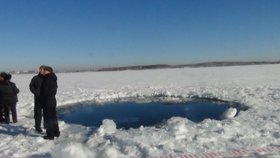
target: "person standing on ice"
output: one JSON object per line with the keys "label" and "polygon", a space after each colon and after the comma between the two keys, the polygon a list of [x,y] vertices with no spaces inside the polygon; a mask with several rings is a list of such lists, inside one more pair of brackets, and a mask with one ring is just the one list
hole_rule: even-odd
{"label": "person standing on ice", "polygon": [[57,85],[57,77],[53,71],[53,69],[52,68],[47,66],[43,68],[44,72],[43,73],[43,81],[41,86],[40,97],[40,102],[42,103],[44,119],[45,120],[46,132],[46,136],[42,137],[45,139],[53,140],[55,136],[56,137],[59,137],[60,135],[56,110],[56,100],[55,96],[57,91],[58,86]]}
{"label": "person standing on ice", "polygon": [[[1,91],[0,92],[0,122],[3,123],[5,122],[5,118],[3,117],[4,111],[3,99],[3,95]],[[3,78],[1,74],[5,75],[4,74],[3,71],[0,75],[0,89],[3,85],[1,84],[4,84],[4,76]]]}
{"label": "person standing on ice", "polygon": [[34,111],[35,127],[36,131],[40,133],[42,132],[41,124],[43,113],[43,108],[40,102],[40,92],[41,86],[43,79],[44,67],[46,67],[45,65],[41,65],[39,68],[39,73],[33,77],[29,85],[30,92],[31,91],[34,95]]}
{"label": "person standing on ice", "polygon": [[[5,79],[7,75],[7,73],[3,72],[0,75],[0,106],[1,104],[3,109],[4,107],[4,113],[5,117],[4,121],[7,125],[8,124],[10,123],[10,119],[9,115],[12,104],[14,104],[14,97],[15,93],[11,84],[6,80]],[[1,114],[2,116],[2,111]]]}
{"label": "person standing on ice", "polygon": [[18,122],[17,115],[16,105],[18,101],[18,99],[17,94],[19,93],[19,89],[17,87],[15,83],[11,82],[12,75],[11,74],[7,74],[4,78],[4,80],[6,80],[11,88],[12,88],[13,92],[13,94],[9,96],[10,100],[10,108],[12,116],[12,119],[14,123],[17,123]]}

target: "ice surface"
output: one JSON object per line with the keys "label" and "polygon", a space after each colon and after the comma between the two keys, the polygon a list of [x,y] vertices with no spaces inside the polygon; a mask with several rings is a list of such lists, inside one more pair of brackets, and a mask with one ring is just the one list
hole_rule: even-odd
{"label": "ice surface", "polygon": [[[266,147],[279,147],[280,143],[280,73],[280,65],[260,65],[256,66],[244,66],[197,68],[167,69],[155,70],[108,72],[63,73],[57,74],[59,87],[57,97],[58,106],[66,108],[78,103],[96,103],[101,105],[105,102],[112,102],[127,98],[142,98],[151,97],[166,101],[176,102],[192,97],[217,98],[223,100],[239,102],[250,107],[248,111],[241,111],[237,117],[220,121],[207,119],[197,124],[182,118],[171,118],[163,128],[145,127],[127,130],[115,129],[114,123],[110,120],[104,121],[103,125],[97,129],[74,125],[60,121],[61,136],[53,141],[43,140],[40,135],[34,132],[33,105],[33,97],[29,90],[28,86],[33,75],[14,75],[13,80],[21,91],[19,95],[18,110],[18,123],[9,125],[0,124],[0,157],[64,157],[113,157],[124,158],[139,157],[157,157],[162,156],[225,152],[240,150],[253,150]],[[262,157],[279,157],[279,151],[272,152],[268,151],[263,153]],[[225,115],[229,117],[234,114],[234,110]]]}

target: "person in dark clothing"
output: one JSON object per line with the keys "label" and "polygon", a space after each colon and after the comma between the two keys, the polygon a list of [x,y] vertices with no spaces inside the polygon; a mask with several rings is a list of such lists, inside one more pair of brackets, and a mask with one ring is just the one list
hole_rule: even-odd
{"label": "person in dark clothing", "polygon": [[[2,102],[3,102],[2,99],[3,101],[2,97],[3,99],[1,92],[0,95],[0,122],[3,123],[5,122],[5,118],[3,117],[4,111],[4,106]],[[4,77],[1,76],[7,75],[3,72],[0,74],[0,83],[1,85],[3,81],[4,83]]]}
{"label": "person in dark clothing", "polygon": [[56,110],[56,100],[55,96],[57,91],[58,86],[57,85],[57,77],[54,72],[53,74],[53,69],[50,67],[45,67],[44,70],[43,81],[41,86],[40,97],[41,95],[40,99],[42,103],[44,116],[46,123],[45,121],[46,129],[46,134],[48,135],[44,136],[44,139],[54,140],[54,137],[59,137],[60,135]]}
{"label": "person in dark clothing", "polygon": [[43,65],[39,67],[39,73],[35,76],[32,79],[29,85],[30,92],[31,91],[34,95],[34,112],[35,128],[37,132],[41,133],[42,131],[41,125],[43,113],[43,108],[41,103],[40,102],[40,92],[41,86],[43,79],[44,67],[47,67]]}
{"label": "person in dark clothing", "polygon": [[1,73],[0,76],[0,103],[2,106],[4,110],[5,119],[5,123],[9,124],[10,122],[10,116],[9,118],[10,108],[12,107],[14,103],[16,103],[14,96],[15,96],[15,93],[13,89],[11,84],[6,80],[5,79],[5,78],[7,74],[5,73]]}
{"label": "person in dark clothing", "polygon": [[17,115],[16,105],[18,101],[18,99],[17,94],[19,93],[19,89],[17,87],[15,83],[11,82],[12,75],[11,74],[7,74],[4,78],[4,80],[8,82],[8,83],[12,89],[13,91],[13,95],[10,96],[11,100],[11,104],[10,108],[12,115],[12,119],[14,123],[18,122]]}

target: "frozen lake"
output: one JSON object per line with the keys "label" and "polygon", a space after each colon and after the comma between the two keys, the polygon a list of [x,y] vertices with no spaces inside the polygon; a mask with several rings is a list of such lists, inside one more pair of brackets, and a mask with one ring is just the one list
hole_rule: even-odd
{"label": "frozen lake", "polygon": [[[209,119],[196,123],[184,117],[172,117],[161,127],[156,126],[126,129],[116,129],[115,123],[110,120],[103,121],[101,126],[93,127],[93,125],[85,126],[72,122],[68,123],[60,117],[59,124],[61,136],[53,141],[44,140],[34,129],[34,97],[29,88],[29,84],[34,74],[14,75],[12,80],[16,83],[20,90],[17,108],[19,123],[0,126],[0,157],[30,157],[35,158],[39,157],[68,158],[126,158],[159,157],[163,156],[174,157],[209,157],[209,153],[219,154],[224,153],[222,157],[233,157],[232,153],[240,152],[235,157],[250,158],[254,157],[271,158],[278,158],[280,154],[280,105],[280,71],[280,65],[273,65],[243,66],[197,68],[167,69],[136,71],[100,72],[68,73],[58,73],[58,85],[57,102],[58,114],[69,111],[74,112],[75,107],[80,105],[86,107],[90,104],[95,103],[99,106],[107,106],[104,104],[123,101],[128,102],[149,102],[148,98],[152,98],[152,102],[188,102],[188,98],[207,98],[239,103],[248,106],[249,110],[241,111],[233,118],[221,120]],[[150,111],[159,112],[154,106]],[[83,113],[77,116],[82,117],[87,116]],[[186,112],[186,108],[182,108],[182,111]],[[72,113],[69,117],[76,117]]]}

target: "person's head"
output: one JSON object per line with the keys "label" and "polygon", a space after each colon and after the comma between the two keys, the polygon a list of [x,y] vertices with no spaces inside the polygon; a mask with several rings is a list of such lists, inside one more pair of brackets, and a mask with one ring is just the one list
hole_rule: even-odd
{"label": "person's head", "polygon": [[38,70],[39,72],[39,74],[44,75],[44,71],[45,67],[48,67],[45,65],[41,65]]}
{"label": "person's head", "polygon": [[46,66],[45,69],[45,71],[49,73],[53,73],[53,68],[49,66]]}
{"label": "person's head", "polygon": [[5,80],[5,78],[7,74],[6,72],[1,72],[0,75],[0,79],[1,81]]}
{"label": "person's head", "polygon": [[44,69],[44,75],[51,73],[53,73],[53,71],[52,67],[48,66],[45,66]]}
{"label": "person's head", "polygon": [[4,80],[9,81],[11,80],[12,76],[11,74],[6,74],[6,77],[5,75]]}

